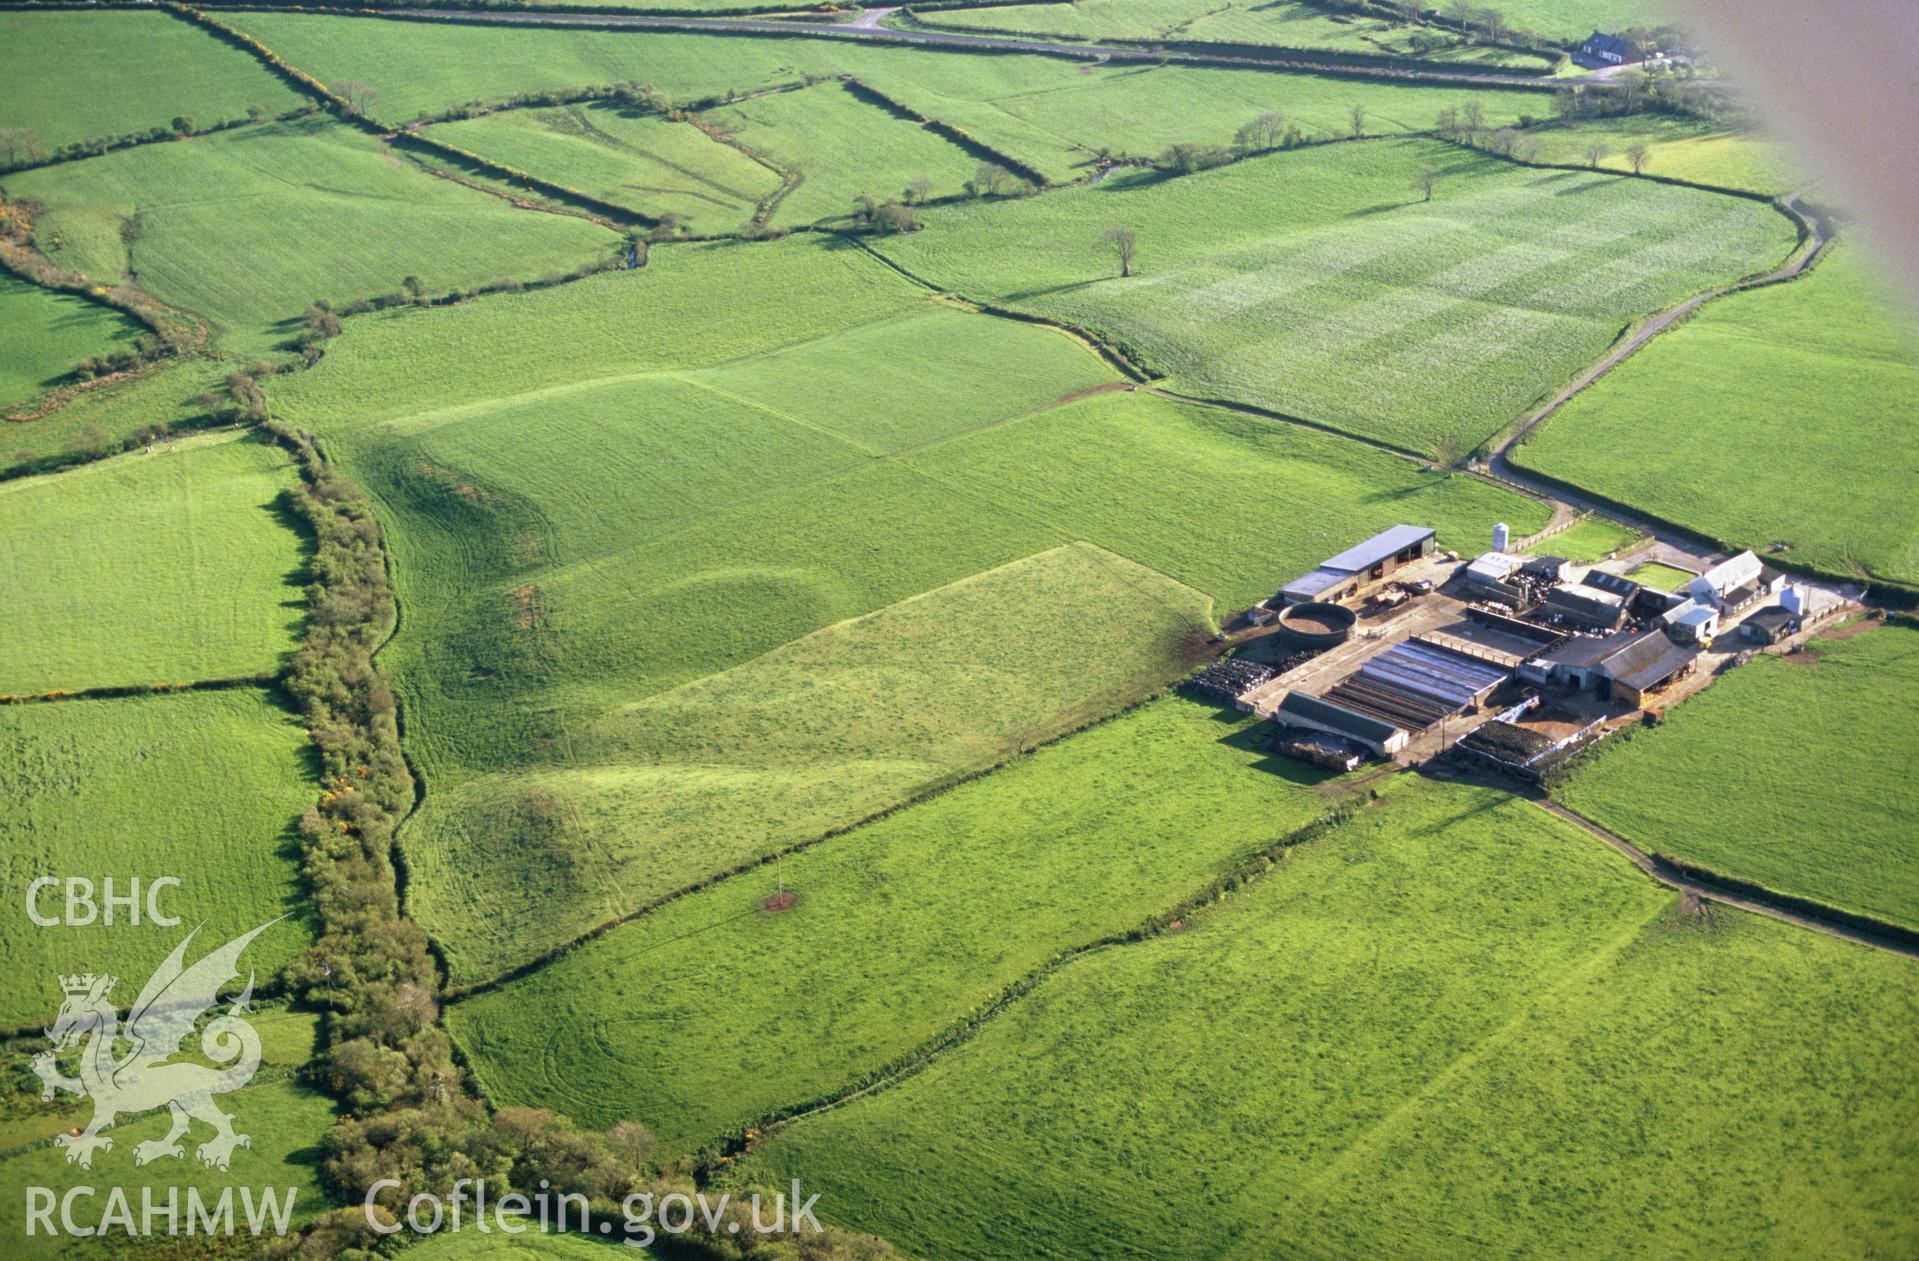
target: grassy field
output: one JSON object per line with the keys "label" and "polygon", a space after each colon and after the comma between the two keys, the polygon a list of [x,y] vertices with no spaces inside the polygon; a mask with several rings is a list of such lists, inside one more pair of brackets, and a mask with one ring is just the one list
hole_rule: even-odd
{"label": "grassy field", "polygon": [[198,359],[176,360],[135,379],[80,393],[52,412],[31,421],[0,423],[0,478],[50,470],[78,460],[91,449],[108,449],[130,438],[143,427],[165,425],[183,432],[206,416],[196,397],[207,391],[220,391],[232,364]]}
{"label": "grassy field", "polygon": [[138,324],[116,311],[71,295],[56,293],[0,273],[0,410],[15,404],[57,384],[79,361],[108,351],[142,331]]}
{"label": "grassy field", "polygon": [[1105,394],[933,447],[908,459],[930,477],[980,496],[1008,512],[1036,515],[1067,535],[1092,539],[1214,595],[1223,612],[1247,607],[1353,542],[1401,521],[1434,526],[1444,546],[1470,547],[1502,519],[1519,532],[1541,529],[1551,513],[1545,506],[1470,478],[1426,472],[1398,457],[1367,450],[1337,437],[1136,392]]}
{"label": "grassy field", "polygon": [[1307,848],[1184,934],[1104,951],[1076,961],[914,1077],[778,1132],[749,1162],[743,1176],[803,1177],[830,1218],[885,1234],[915,1256],[1482,1256],[1491,1251],[1602,1255],[1898,1255],[1917,1242],[1904,1205],[1916,1188],[1910,1119],[1919,1103],[1919,1062],[1901,1031],[1919,1015],[1919,977],[1909,961],[1723,910],[1700,922],[1612,854],[1533,807],[1495,792],[1402,782],[1355,822]]}
{"label": "grassy field", "polygon": [[[1410,43],[1410,36],[1420,32],[1455,40],[1454,33],[1420,24],[1338,14],[1301,2],[1260,3],[1211,0],[1080,0],[1076,3],[1048,3],[927,10],[916,13],[918,24],[953,30],[1017,33],[1075,39],[1201,42],[1259,45],[1399,57],[1420,56]],[[1450,64],[1546,70],[1549,58],[1462,43],[1458,47],[1436,49],[1424,55],[1427,60]]]}
{"label": "grassy field", "polygon": [[[1202,595],[1089,544],[1055,549],[807,636],[742,666],[610,711],[591,726],[568,732],[565,764],[481,778],[429,797],[406,834],[415,884],[409,909],[439,940],[456,978],[490,975],[709,873],[850,824],[1119,708],[1186,671],[1211,631],[1210,607]],[[1097,653],[1081,646],[1089,608],[1111,629]]]}
{"label": "grassy field", "polygon": [[1919,520],[1911,511],[1911,470],[1919,466],[1919,431],[1909,422],[1919,404],[1919,324],[1879,279],[1861,245],[1843,243],[1802,279],[1720,299],[1650,344],[1578,397],[1511,454],[1517,462],[1625,501],[1739,547],[1790,543],[1790,558],[1840,576],[1860,567],[1872,575],[1907,584],[1919,583]]}
{"label": "grassy field", "polygon": [[356,299],[397,292],[408,274],[434,294],[508,277],[530,279],[608,258],[620,237],[582,219],[517,210],[505,201],[426,174],[383,151],[379,141],[331,120],[312,119],[233,132],[179,144],[148,146],[8,177],[8,192],[43,204],[34,239],[48,251],[57,232],[66,243],[50,257],[100,283],[114,283],[130,273],[155,297],[210,319],[228,350],[257,353],[285,342],[298,330],[301,313],[318,298],[342,307]]}
{"label": "grassy field", "polygon": [[[30,883],[43,876],[113,877],[121,894],[131,881],[176,876],[183,883],[161,894],[161,910],[183,920],[177,929],[148,923],[127,924],[122,909],[115,924],[42,929],[17,912],[0,926],[0,948],[12,965],[0,990],[0,1029],[51,1017],[61,999],[55,973],[89,969],[123,976],[129,1003],[148,974],[188,930],[203,923],[198,947],[210,949],[282,914],[295,917],[269,931],[249,951],[245,962],[269,979],[309,942],[291,836],[292,824],[317,791],[306,757],[305,738],[294,717],[258,690],[242,690],[0,707],[0,795],[9,805],[0,818],[0,844],[8,856],[1,883],[10,906],[24,908]],[[60,887],[38,894],[42,915],[60,915]]]}
{"label": "grassy field", "polygon": [[716,142],[693,124],[628,111],[608,102],[541,109],[512,110],[427,127],[425,134],[645,214],[675,216],[686,232],[716,234],[735,231],[752,218],[757,203],[780,188],[780,176],[736,149]]}
{"label": "grassy field", "polygon": [[1610,151],[1600,162],[1600,169],[1622,171],[1631,169],[1624,152],[1635,143],[1645,145],[1649,152],[1646,172],[1721,187],[1744,189],[1779,195],[1800,186],[1808,176],[1786,145],[1752,129],[1734,128],[1670,115],[1648,114],[1544,129],[1532,134],[1540,145],[1535,160],[1554,163],[1588,164],[1588,146],[1596,139]]}
{"label": "grassy field", "polygon": [[[768,1111],[836,1089],[938,1035],[1059,952],[1139,925],[1251,853],[1306,823],[1331,803],[1308,787],[1319,774],[1260,753],[1256,725],[1180,699],[1166,699],[1048,747],[997,772],[770,867],[740,875],[623,927],[528,978],[454,1006],[449,1019],[493,1099],[555,1108],[584,1122],[607,1126],[633,1110],[674,1149],[697,1146]],[[799,898],[792,910],[770,915],[759,909],[778,879]],[[776,987],[742,983],[754,976],[782,978]],[[640,993],[671,997],[635,1008]]]}
{"label": "grassy field", "polygon": [[1671,591],[1688,584],[1695,575],[1688,571],[1654,562],[1647,562],[1639,565],[1625,575],[1629,580],[1660,590]]}
{"label": "grassy field", "polygon": [[1570,48],[1575,48],[1594,30],[1615,32],[1637,27],[1656,28],[1676,21],[1681,14],[1664,0],[1508,0],[1497,8],[1512,27],[1532,29],[1548,37],[1561,40]]}
{"label": "grassy field", "polygon": [[289,461],[277,449],[230,430],[181,439],[171,450],[125,455],[62,473],[0,483],[0,585],[9,595],[0,605],[0,641],[12,646],[0,661],[0,693],[189,681],[271,670],[291,648],[299,615],[302,551],[299,539],[277,513],[274,502],[291,477]]}
{"label": "grassy field", "polygon": [[252,105],[273,115],[297,108],[306,102],[252,59],[177,18],[158,12],[13,12],[0,14],[0,127],[25,127],[48,153],[67,143],[168,127],[182,115],[199,127],[246,117]]}
{"label": "grassy field", "polygon": [[798,172],[801,183],[781,200],[771,222],[780,227],[848,217],[856,195],[867,194],[881,201],[897,199],[916,176],[930,180],[932,197],[957,194],[978,163],[961,149],[911,121],[857,97],[845,86],[830,82],[799,91],[773,93],[705,112],[704,119],[741,143],[768,155],[782,167]]}
{"label": "grassy field", "polygon": [[[1919,835],[1914,826],[1910,772],[1919,762],[1919,739],[1909,719],[1919,695],[1919,630],[1897,624],[1845,637],[1816,639],[1808,652],[1789,658],[1760,656],[1674,711],[1660,727],[1611,742],[1584,764],[1560,793],[1564,802],[1638,845],[1776,889],[1912,927],[1919,927]],[[1709,792],[1716,808],[1703,814],[1688,805]]]}
{"label": "grassy field", "polygon": [[411,1250],[418,1261],[611,1261],[615,1257],[629,1254],[619,1251],[624,1245],[575,1234],[541,1233],[537,1221],[529,1220],[524,1234],[510,1236],[497,1229],[485,1235],[473,1229],[443,1232],[423,1241]]}
{"label": "grassy field", "polygon": [[1600,560],[1637,542],[1642,536],[1633,531],[1606,519],[1594,516],[1522,550],[1528,554],[1552,555],[1576,563],[1584,564]]}
{"label": "grassy field", "polygon": [[[1630,319],[1783,258],[1793,241],[1785,220],[1761,204],[1610,176],[1533,171],[1431,142],[1411,140],[1341,145],[1246,162],[1190,178],[1159,182],[1118,180],[1010,205],[973,205],[929,213],[927,231],[885,241],[880,248],[914,273],[968,295],[1086,325],[1127,346],[1187,392],[1274,408],[1417,450],[1454,440],[1467,450],[1606,349]],[[1101,224],[1129,227],[1139,241],[1136,275],[1124,280],[1099,240]],[[1421,166],[1438,171],[1434,200],[1424,203],[1412,183]]]}
{"label": "grassy field", "polygon": [[[242,1188],[258,1199],[268,1189],[283,1205],[292,1191],[291,1228],[297,1230],[331,1207],[317,1175],[319,1142],[335,1118],[331,1101],[318,1091],[264,1069],[250,1086],[219,1097],[219,1106],[234,1117],[234,1129],[249,1136],[250,1146],[235,1152],[228,1172],[206,1167],[194,1156],[194,1145],[212,1132],[196,1122],[188,1137],[186,1157],[135,1166],[132,1151],[139,1142],[162,1137],[168,1126],[164,1111],[124,1117],[113,1128],[114,1150],[96,1155],[91,1171],[67,1164],[64,1152],[47,1141],[0,1157],[0,1176],[15,1188],[46,1187],[61,1197],[74,1187],[94,1188],[73,1199],[73,1219],[82,1228],[99,1225],[113,1187],[125,1189],[137,1228],[140,1219],[142,1188],[153,1187],[156,1204],[164,1209],[169,1188],[178,1188],[182,1241],[205,1245],[206,1239],[184,1240],[189,1187],[211,1208],[223,1193],[231,1193],[236,1237],[249,1240]],[[16,1193],[0,1204],[0,1230],[9,1240],[9,1256],[25,1261],[57,1261],[115,1255],[196,1255],[167,1245],[137,1247],[123,1236],[116,1240],[26,1233],[25,1196]],[[165,1217],[158,1217],[158,1229],[165,1238]]]}
{"label": "grassy field", "polygon": [[1252,70],[1107,64],[1035,55],[934,52],[910,46],[878,47],[844,40],[764,39],[634,32],[435,26],[304,14],[250,13],[229,14],[229,19],[320,79],[357,78],[380,89],[375,113],[398,121],[472,100],[499,101],[514,93],[636,81],[650,84],[680,102],[798,82],[802,76],[853,74],[934,118],[953,124],[1061,181],[1081,175],[1097,148],[1149,155],[1174,142],[1228,143],[1241,125],[1264,112],[1281,111],[1308,135],[1345,135],[1352,105],[1366,106],[1370,132],[1392,133],[1429,128],[1440,108],[1478,98],[1493,125],[1550,113],[1549,95],[1493,88],[1468,92],[1417,85]]}

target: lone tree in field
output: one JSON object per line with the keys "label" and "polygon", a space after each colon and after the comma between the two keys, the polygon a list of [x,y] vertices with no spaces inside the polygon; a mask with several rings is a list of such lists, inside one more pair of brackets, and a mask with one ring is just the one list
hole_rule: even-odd
{"label": "lone tree in field", "polygon": [[1350,109],[1351,133],[1352,137],[1356,139],[1363,137],[1367,111],[1365,105],[1357,104]]}
{"label": "lone tree in field", "polygon": [[377,89],[362,81],[347,79],[343,79],[329,86],[331,91],[345,102],[351,113],[364,117],[379,95]]}
{"label": "lone tree in field", "polygon": [[1649,161],[1650,151],[1645,144],[1635,142],[1623,152],[1635,175],[1641,174]]}
{"label": "lone tree in field", "polygon": [[925,203],[931,194],[933,186],[932,180],[927,175],[922,174],[912,177],[904,191],[904,199],[908,205],[920,205]]}
{"label": "lone tree in field", "polygon": [[42,154],[31,130],[23,127],[0,128],[0,154],[4,155],[4,163],[10,167],[39,160]]}
{"label": "lone tree in field", "polygon": [[1585,153],[1589,163],[1589,167],[1596,170],[1600,162],[1610,155],[1610,148],[1602,142],[1596,139],[1588,143]]}
{"label": "lone tree in field", "polygon": [[1284,135],[1284,116],[1277,112],[1264,112],[1239,128],[1234,139],[1239,148],[1253,152],[1258,152],[1279,148]]}
{"label": "lone tree in field", "polygon": [[1104,246],[1112,250],[1118,261],[1120,278],[1131,277],[1133,263],[1136,251],[1136,234],[1129,228],[1116,226],[1108,229],[1102,234],[1101,241]]}
{"label": "lone tree in field", "polygon": [[983,162],[976,167],[973,179],[967,182],[966,188],[975,196],[1000,195],[1006,192],[1016,181],[1011,171],[997,163]]}
{"label": "lone tree in field", "polygon": [[1414,188],[1423,194],[1422,201],[1431,202],[1437,177],[1437,173],[1433,167],[1423,166],[1418,169],[1415,177]]}

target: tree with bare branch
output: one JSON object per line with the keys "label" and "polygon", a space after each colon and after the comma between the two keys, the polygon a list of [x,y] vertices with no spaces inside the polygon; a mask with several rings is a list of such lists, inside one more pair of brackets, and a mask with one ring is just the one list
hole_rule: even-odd
{"label": "tree with bare branch", "polygon": [[1101,237],[1102,244],[1113,252],[1119,265],[1119,274],[1121,278],[1130,277],[1136,252],[1136,236],[1131,228],[1116,226],[1106,230]]}
{"label": "tree with bare branch", "polygon": [[336,96],[343,100],[351,113],[364,118],[378,96],[378,90],[371,85],[361,81],[349,79],[343,79],[329,85],[329,90]]}
{"label": "tree with bare branch", "polygon": [[1437,171],[1429,166],[1421,166],[1416,173],[1414,184],[1415,190],[1423,194],[1422,198],[1423,202],[1431,202],[1437,177]]}
{"label": "tree with bare branch", "polygon": [[1638,175],[1642,173],[1650,158],[1650,150],[1646,144],[1635,142],[1624,151],[1624,155],[1629,163],[1634,174]]}
{"label": "tree with bare branch", "polygon": [[1591,168],[1596,170],[1600,162],[1610,155],[1610,148],[1603,142],[1595,138],[1589,142],[1585,151],[1585,155]]}

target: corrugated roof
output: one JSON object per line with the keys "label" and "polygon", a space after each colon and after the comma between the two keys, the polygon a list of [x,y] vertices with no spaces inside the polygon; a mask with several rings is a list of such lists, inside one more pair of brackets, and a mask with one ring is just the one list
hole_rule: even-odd
{"label": "corrugated roof", "polygon": [[1696,592],[1698,582],[1703,581],[1714,591],[1722,595],[1731,590],[1759,580],[1763,565],[1754,553],[1748,549],[1703,572],[1692,586]]}
{"label": "corrugated roof", "polygon": [[1370,743],[1382,743],[1401,731],[1396,725],[1358,713],[1294,689],[1282,700],[1276,711],[1278,715],[1290,715],[1320,723]]}
{"label": "corrugated roof", "polygon": [[1662,636],[1646,637],[1664,644],[1658,653],[1648,655],[1623,673],[1609,669],[1609,674],[1617,685],[1641,690],[1652,687],[1676,674],[1700,654],[1698,649],[1673,643]]}
{"label": "corrugated roof", "polygon": [[1584,585],[1627,598],[1635,596],[1641,588],[1639,584],[1620,575],[1596,569],[1590,569],[1581,581]]}
{"label": "corrugated roof", "polygon": [[1339,570],[1355,573],[1368,569],[1401,551],[1434,537],[1435,529],[1399,524],[1323,562],[1321,568]]}
{"label": "corrugated roof", "polygon": [[1300,599],[1311,599],[1352,578],[1352,573],[1321,567],[1292,581],[1283,588],[1280,595]]}

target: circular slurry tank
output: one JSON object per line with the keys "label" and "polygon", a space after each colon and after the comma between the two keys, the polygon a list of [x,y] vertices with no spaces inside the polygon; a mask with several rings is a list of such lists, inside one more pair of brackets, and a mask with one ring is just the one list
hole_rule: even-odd
{"label": "circular slurry tank", "polygon": [[1334,604],[1318,602],[1305,602],[1286,606],[1278,616],[1279,632],[1292,642],[1306,647],[1328,648],[1348,640],[1356,622],[1356,614],[1348,608]]}

